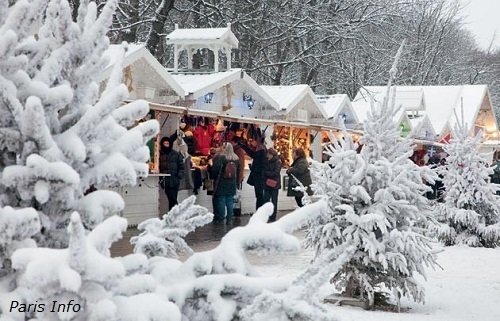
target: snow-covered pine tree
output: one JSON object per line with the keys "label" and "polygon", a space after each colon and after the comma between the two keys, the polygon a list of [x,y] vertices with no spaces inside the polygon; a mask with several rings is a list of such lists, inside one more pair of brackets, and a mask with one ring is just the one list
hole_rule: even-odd
{"label": "snow-covered pine tree", "polygon": [[170,210],[167,214],[163,215],[162,219],[156,218],[149,219],[143,222],[138,225],[138,230],[142,231],[139,235],[131,238],[131,242],[134,246],[134,252],[144,254],[149,257],[158,256],[177,258],[177,253],[182,253],[190,255],[194,252],[192,250],[183,239],[187,234],[194,231],[198,227],[203,226],[211,222],[213,218],[213,214],[203,207],[195,204],[196,200],[196,196],[192,195]]}
{"label": "snow-covered pine tree", "polygon": [[[115,259],[110,257],[110,247],[114,241],[120,239],[127,226],[126,219],[114,216],[107,219],[96,227],[87,235],[77,212],[73,212],[68,229],[70,237],[68,247],[64,249],[34,248],[24,248],[15,252],[12,259],[14,268],[18,271],[17,288],[10,295],[21,303],[39,302],[45,305],[43,311],[30,311],[26,313],[15,311],[3,311],[7,320],[25,320],[26,316],[36,317],[37,320],[56,321],[62,320],[91,321],[118,320],[123,321],[152,320],[181,321],[181,316],[178,308],[163,295],[154,293],[157,286],[156,280],[146,272],[147,258],[141,254]],[[79,305],[78,310],[63,311],[58,308],[60,303],[66,304],[70,301]],[[54,313],[53,301],[57,302]]]}
{"label": "snow-covered pine tree", "polygon": [[[425,276],[425,265],[434,266],[435,260],[430,250],[430,241],[422,235],[417,225],[427,220],[429,213],[427,199],[423,196],[428,189],[423,180],[431,182],[437,177],[430,169],[417,167],[409,158],[413,152],[411,142],[401,138],[399,129],[392,116],[398,111],[395,106],[395,90],[389,82],[383,103],[376,103],[372,101],[370,113],[364,125],[364,135],[361,140],[363,146],[360,153],[355,152],[357,148],[348,132],[343,132],[344,138],[335,141],[329,153],[329,161],[323,164],[316,164],[312,171],[314,183],[312,187],[315,195],[324,198],[328,203],[328,210],[318,221],[310,225],[307,235],[307,244],[315,249],[318,258],[324,257],[324,253],[341,246],[354,246],[355,250],[342,266],[333,273],[332,283],[346,295],[361,298],[373,305],[375,296],[382,284],[391,291],[396,300],[403,296],[409,296],[420,302],[424,300],[424,289],[419,285],[414,277],[415,272]],[[398,58],[401,53],[401,48],[390,73],[390,79],[394,79]]]}
{"label": "snow-covered pine tree", "polygon": [[[97,5],[87,0],[80,2],[77,21],[72,22],[70,6],[66,0],[22,0],[13,2],[1,0],[0,21],[0,139],[0,207],[33,208],[38,212],[42,227],[35,237],[39,244],[51,247],[64,247],[67,242],[66,226],[73,211],[79,211],[84,227],[90,230],[106,216],[121,212],[124,205],[122,197],[104,188],[135,183],[138,176],[147,176],[149,152],[145,143],[158,132],[158,123],[153,120],[134,126],[136,120],[148,113],[148,105],[143,101],[121,104],[128,94],[127,87],[121,83],[121,57],[116,57],[115,71],[101,94],[96,79],[107,63],[102,56],[109,43],[106,36],[116,5],[116,0],[107,1],[98,14]],[[35,225],[10,238],[15,240],[30,237],[37,224],[30,215],[18,215],[15,224],[27,226],[31,222]],[[8,267],[6,245],[1,244],[1,271]],[[0,235],[5,233],[5,226],[0,224]]]}
{"label": "snow-covered pine tree", "polygon": [[490,183],[490,176],[494,171],[488,164],[486,156],[479,153],[479,147],[482,137],[482,131],[473,137],[468,136],[467,125],[463,121],[458,121],[452,131],[452,140],[444,148],[448,155],[446,165],[437,168],[443,177],[445,189],[444,203],[438,208],[440,224],[436,225],[434,229],[439,239],[447,245],[451,245],[459,243],[475,246],[493,247],[500,246],[500,197],[495,194],[498,189],[498,185]]}
{"label": "snow-covered pine tree", "polygon": [[[13,266],[18,271],[16,282],[18,287],[6,295],[0,295],[0,321],[24,321],[26,316],[49,321],[69,320],[82,321],[102,321],[106,320],[125,321],[148,320],[176,321],[185,320],[230,321],[238,319],[241,310],[251,304],[262,291],[286,293],[289,284],[288,280],[262,277],[258,276],[246,256],[247,252],[268,255],[293,252],[300,247],[300,241],[290,233],[304,226],[326,209],[325,201],[320,201],[305,208],[301,208],[272,224],[267,224],[268,217],[272,214],[272,204],[266,204],[257,211],[246,226],[232,229],[215,249],[194,254],[184,262],[175,259],[157,256],[150,258],[143,254],[133,254],[118,258],[111,258],[109,249],[112,243],[120,238],[127,225],[125,219],[114,216],[105,220],[86,235],[79,216],[76,212],[72,214],[68,230],[70,234],[69,246],[65,249],[27,248],[17,250],[13,256]],[[30,314],[1,311],[13,298],[22,302],[48,302],[74,299],[81,307],[80,312],[47,313],[47,310]]]}

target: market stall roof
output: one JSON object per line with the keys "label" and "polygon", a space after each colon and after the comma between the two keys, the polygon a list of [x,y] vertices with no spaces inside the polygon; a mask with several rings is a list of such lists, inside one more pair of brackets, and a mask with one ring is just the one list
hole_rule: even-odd
{"label": "market stall roof", "polygon": [[327,119],[332,119],[337,118],[340,112],[346,109],[354,116],[356,122],[360,122],[356,114],[353,109],[351,102],[347,94],[336,94],[334,95],[318,95],[316,96],[319,102],[322,106],[327,116]]}
{"label": "market stall roof", "polygon": [[312,104],[308,104],[307,106],[302,106],[310,108],[312,112],[316,111],[320,113],[325,119],[328,119],[328,115],[317,99],[314,93],[311,88],[307,85],[301,84],[302,85],[280,86],[261,86],[261,88],[277,101],[281,110],[286,111],[287,115],[294,110],[301,102],[305,97],[310,97]]}
{"label": "market stall roof", "polygon": [[[424,108],[420,110],[427,115],[436,134],[441,136],[444,135],[448,128],[452,126],[456,123],[455,113],[460,119],[463,105],[464,122],[468,124],[469,130],[473,129],[480,111],[484,111],[487,115],[487,119],[489,130],[493,131],[498,128],[492,107],[488,89],[486,85],[463,85],[459,86],[400,86],[396,87],[397,92],[416,92],[421,91],[423,95]],[[366,114],[369,109],[369,98],[371,94],[376,101],[382,100],[386,90],[386,86],[367,86],[360,89],[353,102],[354,108],[361,120],[366,119]],[[401,104],[397,99],[396,104],[407,106],[402,100]],[[415,109],[410,109],[410,111],[415,111]],[[395,98],[398,99],[398,93]]]}
{"label": "market stall roof", "polygon": [[[185,93],[183,89],[174,79],[154,56],[143,45],[137,44],[128,44],[128,48],[125,54],[123,62],[123,69],[141,60],[142,60],[152,68],[164,82],[174,90],[179,96],[184,97]],[[117,59],[121,53],[122,45],[110,45],[108,49],[103,54],[104,57],[108,59],[108,64],[99,76],[99,81],[103,81],[110,77],[112,71]],[[149,77],[153,77],[150,74]]]}
{"label": "market stall roof", "polygon": [[437,135],[429,119],[428,115],[421,115],[417,116],[413,116],[413,117],[409,119],[412,126],[412,131],[410,135],[416,138],[435,139]]}
{"label": "market stall roof", "polygon": [[173,79],[181,86],[186,95],[192,95],[193,100],[203,96],[208,92],[214,91],[226,85],[238,80],[241,80],[259,95],[265,99],[271,106],[277,110],[279,110],[279,104],[265,91],[242,69],[237,68],[226,71],[213,73],[182,73],[172,74]]}
{"label": "market stall roof", "polygon": [[180,29],[176,24],[176,29],[166,36],[167,44],[194,45],[201,45],[214,44],[232,48],[238,48],[238,40],[231,30],[231,26],[229,23],[227,27],[217,28],[192,28]]}

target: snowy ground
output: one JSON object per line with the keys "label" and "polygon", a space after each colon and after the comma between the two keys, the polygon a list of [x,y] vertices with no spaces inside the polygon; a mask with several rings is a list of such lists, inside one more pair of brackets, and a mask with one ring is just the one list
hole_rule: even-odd
{"label": "snowy ground", "polygon": [[[469,248],[456,245],[456,247],[445,248],[444,252],[438,254],[438,262],[444,270],[428,271],[428,280],[426,284],[426,305],[421,305],[410,302],[404,302],[403,306],[411,308],[408,312],[402,313],[367,311],[358,308],[344,307],[331,307],[332,314],[337,315],[340,321],[389,321],[398,320],[421,321],[500,321],[500,249]],[[311,252],[305,250],[293,256],[250,257],[251,262],[258,265],[257,271],[264,275],[272,275],[291,278],[299,273],[308,263],[312,256]]]}

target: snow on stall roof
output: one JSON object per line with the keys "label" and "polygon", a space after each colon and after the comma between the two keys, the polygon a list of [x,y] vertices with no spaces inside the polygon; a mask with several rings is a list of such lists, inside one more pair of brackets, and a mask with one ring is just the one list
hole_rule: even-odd
{"label": "snow on stall roof", "polygon": [[[119,56],[122,49],[122,45],[121,44],[119,45],[110,45],[107,50],[103,53],[103,57],[108,59],[108,63],[105,68],[107,68],[106,69],[114,65],[117,56]],[[125,58],[131,56],[132,54],[146,48],[143,45],[130,43],[129,45],[128,43],[128,50],[125,55]]]}
{"label": "snow on stall roof", "polygon": [[249,90],[257,93],[264,101],[277,110],[279,110],[279,106],[276,100],[274,99],[265,91],[247,74],[240,68],[214,73],[201,73],[197,74],[193,73],[174,73],[170,74],[174,80],[184,91],[187,95],[192,94],[194,99],[201,97],[207,93],[218,89],[237,80],[242,80]]}
{"label": "snow on stall roof", "polygon": [[437,134],[441,134],[444,130],[452,114],[452,109],[457,100],[459,100],[461,86],[423,86],[425,98],[426,106],[425,114],[426,112],[432,125]]}
{"label": "snow on stall roof", "polygon": [[318,95],[316,96],[318,100],[324,109],[328,119],[334,118],[341,110],[345,104],[349,104],[350,100],[346,94],[337,94],[333,95]]}
{"label": "snow on stall roof", "polygon": [[449,120],[451,128],[455,125],[457,121],[455,117],[455,112],[460,121],[461,119],[462,111],[462,98],[463,100],[463,112],[464,120],[467,125],[468,130],[474,127],[474,123],[478,113],[480,109],[484,98],[487,93],[487,85],[472,85],[470,86],[462,86],[461,90],[462,89],[460,97],[457,100],[454,106],[454,113],[452,112],[450,120]]}
{"label": "snow on stall roof", "polygon": [[259,86],[274,99],[278,102],[281,110],[285,110],[289,111],[307,94],[307,90],[310,86],[301,84],[302,85],[280,86]]}
{"label": "snow on stall roof", "polygon": [[424,118],[424,116],[420,116],[420,117],[409,118],[409,121],[413,129],[415,130],[421,126],[423,122]]}
{"label": "snow on stall roof", "polygon": [[[460,118],[461,102],[463,96],[464,113],[464,117],[470,128],[473,124],[477,113],[480,107],[487,89],[487,85],[464,85],[462,86],[398,86],[396,91],[407,92],[421,90],[423,93],[423,97],[425,104],[425,113],[428,117],[431,124],[437,134],[442,134],[445,129],[448,122],[455,124],[453,110],[455,109]],[[367,112],[369,109],[369,93],[373,95],[376,101],[381,101],[385,92],[386,86],[367,86],[360,89],[353,102],[353,106],[361,121],[365,120]]]}
{"label": "snow on stall roof", "polygon": [[207,92],[212,91],[233,81],[240,77],[241,69],[232,69],[227,71],[212,73],[188,74],[171,74],[174,79],[184,90],[186,94],[191,93],[197,98],[202,96]]}
{"label": "snow on stall roof", "polygon": [[[167,71],[167,70],[149,51],[143,44],[127,44],[128,49],[123,60],[124,67],[131,65],[140,59],[144,59],[173,90],[180,96],[184,96],[181,86],[174,81],[172,77]],[[103,53],[103,57],[108,57],[108,63],[99,76],[100,81],[107,79],[111,73],[117,57],[120,53],[122,45],[110,45],[107,50]]]}

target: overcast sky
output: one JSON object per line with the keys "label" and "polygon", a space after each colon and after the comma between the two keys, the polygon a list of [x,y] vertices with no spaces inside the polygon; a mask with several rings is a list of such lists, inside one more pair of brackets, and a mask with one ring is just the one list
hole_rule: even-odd
{"label": "overcast sky", "polygon": [[496,30],[496,36],[494,44],[498,48],[500,48],[500,0],[459,0],[466,5],[463,12],[466,16],[467,28],[470,29],[475,36],[478,43],[483,49],[487,48]]}

